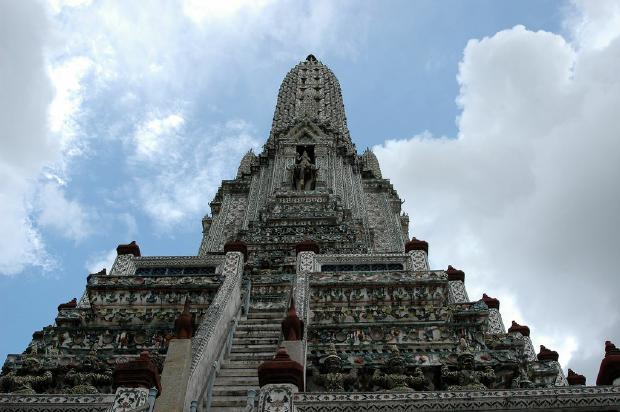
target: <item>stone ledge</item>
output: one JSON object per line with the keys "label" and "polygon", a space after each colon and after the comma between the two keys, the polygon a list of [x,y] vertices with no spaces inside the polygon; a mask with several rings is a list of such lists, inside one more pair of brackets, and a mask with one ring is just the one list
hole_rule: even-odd
{"label": "stone ledge", "polygon": [[403,392],[399,393],[298,393],[294,395],[293,403],[297,411],[346,411],[357,412],[372,407],[372,411],[439,410],[474,410],[481,411],[504,410],[556,410],[579,411],[605,410],[610,407],[620,407],[620,387],[610,386],[606,387],[571,387],[540,389],[470,391]]}
{"label": "stone ledge", "polygon": [[115,394],[85,394],[81,395],[63,394],[55,394],[47,395],[43,394],[29,395],[7,394],[0,394],[0,409],[4,412],[45,411],[56,411],[87,412],[107,412],[114,402]]}

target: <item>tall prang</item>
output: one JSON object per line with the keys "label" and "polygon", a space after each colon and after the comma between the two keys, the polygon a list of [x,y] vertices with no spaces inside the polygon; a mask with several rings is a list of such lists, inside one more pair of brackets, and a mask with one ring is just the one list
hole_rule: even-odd
{"label": "tall prang", "polygon": [[271,131],[260,155],[250,151],[242,158],[235,179],[223,181],[202,222],[202,239],[197,256],[143,256],[136,242],[119,245],[112,269],[87,276],[84,296],[59,305],[55,323],[36,332],[23,354],[9,354],[0,374],[0,410],[5,411],[87,411],[115,412],[274,411],[543,410],[620,410],[620,351],[608,341],[596,386],[585,387],[585,377],[570,370],[566,378],[558,362],[558,353],[543,346],[535,353],[527,326],[514,323],[506,330],[499,310],[500,301],[487,295],[471,300],[465,288],[465,272],[450,266],[443,271],[429,268],[427,241],[408,238],[408,218],[401,210],[401,200],[388,180],[383,178],[377,158],[369,149],[359,156],[349,134],[340,86],[331,70],[311,55],[286,74],[279,91]]}
{"label": "tall prang", "polygon": [[226,241],[237,239],[247,243],[251,262],[255,265],[267,264],[290,265],[294,263],[293,247],[299,240],[310,239],[316,241],[325,253],[384,253],[403,252],[405,243],[408,239],[408,217],[401,213],[401,201],[388,180],[382,179],[378,161],[370,150],[359,156],[350,137],[339,83],[332,71],[311,55],[287,74],[279,90],[271,133],[262,153],[258,156],[249,151],[242,160],[235,180],[224,181],[211,205],[212,216],[203,220],[204,235],[199,255],[222,251]]}

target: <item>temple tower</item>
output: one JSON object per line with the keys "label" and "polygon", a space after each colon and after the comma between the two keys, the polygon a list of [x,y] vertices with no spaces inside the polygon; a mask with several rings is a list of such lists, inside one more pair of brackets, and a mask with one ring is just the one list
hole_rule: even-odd
{"label": "temple tower", "polygon": [[271,133],[260,156],[250,152],[244,156],[235,180],[223,182],[211,206],[211,215],[203,219],[204,236],[199,255],[222,251],[224,243],[231,240],[242,240],[248,244],[251,262],[256,265],[265,264],[291,265],[295,259],[291,251],[294,244],[307,238],[318,242],[322,251],[336,253],[380,253],[403,252],[408,236],[408,217],[401,214],[401,201],[389,181],[382,179],[378,161],[370,150],[359,156],[349,134],[339,83],[332,71],[316,59],[312,54],[294,68],[285,76],[279,91]]}
{"label": "temple tower", "polygon": [[197,256],[143,256],[137,242],[119,245],[112,269],[88,275],[83,297],[60,304],[54,324],[37,331],[23,354],[9,354],[0,374],[0,410],[9,412],[50,410],[114,412],[279,411],[538,410],[620,410],[620,350],[607,341],[596,387],[585,387],[585,377],[570,370],[566,378],[558,362],[558,353],[541,345],[537,354],[530,338],[530,329],[513,321],[507,330],[502,319],[499,300],[489,296],[470,297],[465,288],[465,272],[456,268],[432,269],[428,263],[429,243],[408,236],[408,218],[401,210],[401,200],[389,181],[383,178],[377,158],[369,149],[358,155],[349,133],[340,86],[333,72],[311,54],[287,73],[279,90],[272,128],[261,153],[244,154],[234,179],[223,181],[202,221],[202,239]]}

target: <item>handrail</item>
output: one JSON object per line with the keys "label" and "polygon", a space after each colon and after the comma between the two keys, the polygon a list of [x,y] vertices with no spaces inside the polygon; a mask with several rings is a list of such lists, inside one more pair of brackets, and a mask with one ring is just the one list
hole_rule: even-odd
{"label": "handrail", "polygon": [[209,380],[207,387],[206,406],[204,411],[209,412],[211,406],[212,398],[212,393],[217,371],[219,366],[219,362],[217,360],[213,362],[212,367],[212,371],[210,375]]}
{"label": "handrail", "polygon": [[234,334],[236,327],[238,323],[238,319],[242,310],[241,306],[236,316],[230,322],[230,327],[229,327],[225,345],[221,349],[216,361],[214,361],[212,365],[212,369],[207,386],[206,404],[205,411],[207,412],[210,410],[212,399],[213,386],[217,377],[217,372],[219,371],[221,362],[227,357],[230,352],[232,346]]}
{"label": "handrail", "polygon": [[247,278],[245,282],[244,283],[244,287],[246,291],[244,297],[244,302],[242,306],[243,310],[242,314],[246,316],[247,316],[249,311],[250,301],[251,290],[252,286],[251,279]]}
{"label": "handrail", "polygon": [[[294,292],[296,281],[296,276],[291,279],[291,283],[286,300],[284,312],[283,317],[284,318],[287,316],[288,310],[292,301],[294,297]],[[280,332],[278,342],[278,348],[280,345],[284,340],[284,335],[282,329],[280,329]]]}

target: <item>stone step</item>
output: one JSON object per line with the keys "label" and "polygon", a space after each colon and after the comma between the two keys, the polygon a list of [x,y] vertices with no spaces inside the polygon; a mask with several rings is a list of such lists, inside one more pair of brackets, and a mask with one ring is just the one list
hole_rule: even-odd
{"label": "stone step", "polygon": [[275,349],[274,351],[264,352],[258,352],[236,353],[231,353],[228,359],[232,361],[247,361],[260,360],[260,361],[272,359],[275,355]]}
{"label": "stone step", "polygon": [[242,407],[247,405],[247,394],[243,396],[213,396],[212,403],[211,401],[211,406],[216,407],[229,406],[238,407]]}
{"label": "stone step", "polygon": [[225,360],[221,367],[223,369],[252,369],[256,370],[262,361],[263,360],[254,360],[250,361],[240,360]]}
{"label": "stone step", "polygon": [[266,345],[270,344],[273,345],[277,345],[278,341],[278,337],[251,337],[247,338],[233,338],[232,345]]}
{"label": "stone step", "polygon": [[279,310],[275,312],[262,312],[254,311],[247,314],[247,319],[268,319],[281,320],[285,317],[285,313],[283,311]]}
{"label": "stone step", "polygon": [[281,327],[282,326],[278,323],[275,323],[271,324],[241,324],[237,325],[237,329],[235,330],[267,330],[280,331]]}
{"label": "stone step", "polygon": [[276,325],[280,326],[281,322],[277,319],[268,319],[258,318],[254,318],[252,319],[242,320],[237,324],[240,325]]}
{"label": "stone step", "polygon": [[247,378],[252,377],[257,377],[257,368],[245,369],[231,368],[225,369],[223,365],[218,373],[218,377],[243,377]]}
{"label": "stone step", "polygon": [[274,350],[274,354],[278,346],[274,344],[268,344],[264,345],[260,344],[238,345],[232,344],[230,353],[254,352],[262,352]]}
{"label": "stone step", "polygon": [[260,337],[279,338],[280,334],[280,331],[272,330],[239,330],[238,327],[234,334],[234,338],[249,338]]}
{"label": "stone step", "polygon": [[214,386],[237,386],[241,385],[252,386],[258,386],[259,380],[258,382],[258,377],[256,374],[253,376],[226,376],[218,375],[214,383]]}
{"label": "stone step", "polygon": [[253,389],[258,393],[259,389],[258,384],[253,385],[247,385],[241,386],[237,385],[233,386],[213,386],[213,397],[220,396],[243,396],[247,397],[248,390]]}
{"label": "stone step", "polygon": [[231,407],[221,406],[219,407],[212,407],[211,406],[210,411],[215,412],[246,412],[246,407]]}

